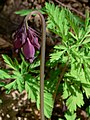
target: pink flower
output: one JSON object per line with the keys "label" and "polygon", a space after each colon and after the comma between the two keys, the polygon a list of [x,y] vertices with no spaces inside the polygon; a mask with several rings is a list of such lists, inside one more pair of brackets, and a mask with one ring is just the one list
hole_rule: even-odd
{"label": "pink flower", "polygon": [[19,29],[15,32],[14,39],[14,48],[17,53],[18,51],[18,50],[22,48],[23,52],[24,55],[27,60],[31,63],[32,63],[34,59],[35,51],[37,48],[39,50],[40,49],[40,45],[38,41],[38,37],[35,30],[28,26],[28,28],[26,28],[25,24],[22,24]]}

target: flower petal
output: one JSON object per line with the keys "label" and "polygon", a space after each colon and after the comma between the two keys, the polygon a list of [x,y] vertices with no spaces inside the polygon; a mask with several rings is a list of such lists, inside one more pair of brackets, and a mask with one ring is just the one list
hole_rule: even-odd
{"label": "flower petal", "polygon": [[23,45],[23,51],[25,58],[29,60],[31,62],[33,62],[34,59],[35,49],[34,47],[29,40],[29,38],[27,38],[27,42]]}
{"label": "flower petal", "polygon": [[33,44],[35,48],[40,49],[40,45],[38,41],[38,39],[39,38],[35,37],[32,42],[32,44]]}
{"label": "flower petal", "polygon": [[28,28],[27,34],[29,39],[31,43],[35,48],[40,49],[40,43],[39,45],[37,34],[35,32],[35,30],[34,30],[29,27]]}
{"label": "flower petal", "polygon": [[25,45],[27,35],[26,30],[26,29],[25,25],[21,26],[20,27],[16,32],[14,36],[14,48],[15,50],[21,48],[24,43]]}
{"label": "flower petal", "polygon": [[21,37],[19,40],[17,37],[15,41],[14,39],[14,48],[15,50],[20,49],[22,45],[21,41]]}

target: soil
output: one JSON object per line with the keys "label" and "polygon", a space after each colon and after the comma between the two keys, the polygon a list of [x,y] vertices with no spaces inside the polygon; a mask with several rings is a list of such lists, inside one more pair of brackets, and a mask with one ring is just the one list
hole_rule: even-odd
{"label": "soil", "polygon": [[[66,6],[71,9],[71,11],[78,15],[84,19],[83,16],[85,16],[85,10],[88,9],[90,10],[90,1],[88,0],[40,0],[2,0],[4,1],[0,1],[0,68],[5,68],[6,66],[4,63],[4,62],[1,55],[3,54],[7,54],[11,56],[12,56],[13,52],[12,36],[14,32],[18,27],[21,23],[23,21],[24,17],[20,17],[20,16],[15,14],[15,10],[16,11],[23,9],[32,9],[36,8],[39,9],[43,7],[45,3],[45,1],[48,2],[53,2],[58,5],[60,6],[62,5]],[[0,120],[36,120],[40,120],[40,114],[36,107],[35,103],[31,103],[30,100],[27,100],[27,96],[24,90],[21,94],[17,91],[13,91],[9,94],[5,94],[5,92],[1,87],[0,92],[0,100],[1,98],[3,102],[2,103],[0,106]],[[55,108],[54,106],[53,113],[51,119],[52,120],[58,120],[59,117],[63,117],[64,113],[63,114],[61,103],[57,96],[57,99],[55,103]],[[78,109],[76,113],[82,117],[82,120],[88,120],[86,112],[82,109]],[[47,46],[51,46],[55,43],[49,42],[51,34],[47,33],[49,37],[49,41],[47,36]]]}

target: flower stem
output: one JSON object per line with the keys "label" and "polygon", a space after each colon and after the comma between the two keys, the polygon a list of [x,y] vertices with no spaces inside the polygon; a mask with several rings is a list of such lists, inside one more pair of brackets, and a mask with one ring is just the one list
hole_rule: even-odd
{"label": "flower stem", "polygon": [[45,57],[45,49],[46,35],[46,31],[45,20],[42,14],[38,11],[34,11],[32,12],[28,15],[26,16],[25,21],[27,27],[28,27],[28,23],[27,23],[30,18],[33,14],[38,14],[40,16],[42,24],[42,35],[41,48],[41,54],[40,67],[40,110],[41,120],[44,120],[44,71]]}

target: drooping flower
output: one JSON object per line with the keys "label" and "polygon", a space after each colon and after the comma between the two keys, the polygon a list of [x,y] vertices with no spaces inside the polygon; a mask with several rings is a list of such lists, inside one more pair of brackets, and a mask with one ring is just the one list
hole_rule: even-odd
{"label": "drooping flower", "polygon": [[38,41],[38,37],[35,30],[28,26],[28,27],[27,29],[25,24],[22,24],[19,29],[15,32],[14,37],[14,48],[17,53],[18,51],[18,50],[22,48],[22,51],[26,59],[31,63],[32,63],[34,59],[35,51],[37,48],[39,50],[40,49],[40,45]]}
{"label": "drooping flower", "polygon": [[27,35],[30,40],[31,40],[31,44],[33,44],[36,49],[40,49],[40,44],[38,43],[38,39],[37,35],[33,29],[28,26]]}
{"label": "drooping flower", "polygon": [[31,43],[28,37],[27,40],[25,44],[23,46],[23,52],[25,56],[25,58],[31,62],[32,63],[34,59],[35,49],[33,45]]}
{"label": "drooping flower", "polygon": [[19,51],[17,50],[20,49],[26,41],[27,36],[26,29],[25,25],[23,25],[25,24],[21,25],[15,33],[14,36],[14,47],[15,51]]}

